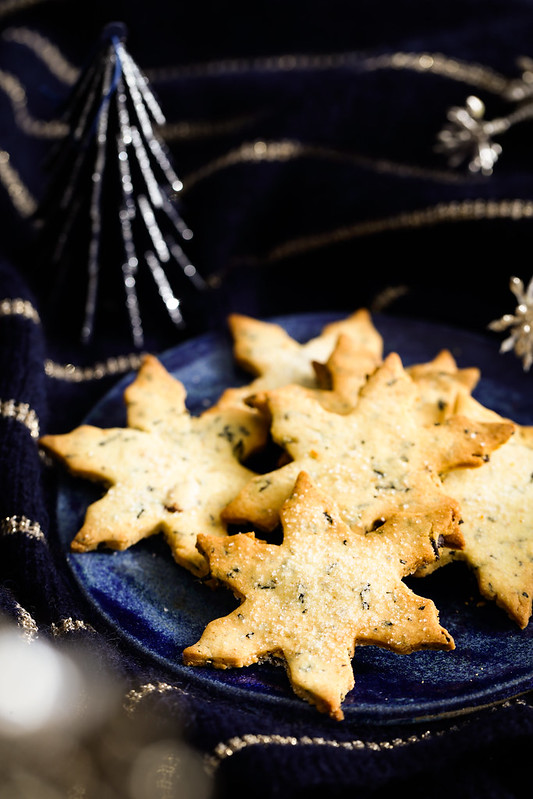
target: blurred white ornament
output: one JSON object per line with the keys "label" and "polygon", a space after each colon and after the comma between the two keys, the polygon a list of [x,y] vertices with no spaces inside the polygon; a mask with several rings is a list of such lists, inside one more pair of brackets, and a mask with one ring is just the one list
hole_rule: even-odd
{"label": "blurred white ornament", "polygon": [[45,729],[68,725],[72,722],[82,691],[82,677],[74,661],[59,654],[44,641],[38,640],[30,644],[15,630],[6,629],[0,632],[0,735],[9,737],[31,734]]}
{"label": "blurred white ornament", "polygon": [[211,779],[207,775],[201,757],[183,742],[176,739],[163,739],[149,744],[140,750],[133,762],[129,777],[129,789],[132,799],[152,799],[157,796],[166,797],[179,797],[179,799],[208,799],[212,796],[213,788]]}

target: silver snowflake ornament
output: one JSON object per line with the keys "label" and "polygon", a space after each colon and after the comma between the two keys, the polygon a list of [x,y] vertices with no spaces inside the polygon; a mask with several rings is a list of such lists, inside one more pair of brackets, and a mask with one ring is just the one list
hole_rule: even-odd
{"label": "silver snowflake ornament", "polygon": [[493,141],[492,137],[496,130],[493,123],[484,120],[485,107],[482,101],[474,96],[469,96],[466,101],[465,107],[452,107],[447,114],[448,123],[438,135],[438,142],[436,146],[436,151],[447,155],[451,167],[458,167],[462,162],[467,161],[469,170],[475,173],[479,172],[484,175],[491,175],[495,164],[502,151],[501,146]]}
{"label": "silver snowflake ornament", "polygon": [[533,362],[533,277],[526,288],[522,280],[513,276],[510,281],[510,288],[518,302],[513,314],[507,314],[489,324],[489,329],[498,332],[509,330],[511,334],[501,343],[500,352],[505,353],[512,351],[522,360],[525,372],[529,370]]}

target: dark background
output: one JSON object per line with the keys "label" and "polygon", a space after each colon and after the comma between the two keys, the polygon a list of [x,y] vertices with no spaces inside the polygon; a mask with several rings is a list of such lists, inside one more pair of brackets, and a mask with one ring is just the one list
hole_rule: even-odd
{"label": "dark background", "polygon": [[[121,275],[123,254],[117,232],[116,162],[111,161],[101,208],[100,279],[94,335],[88,344],[79,343],[87,278],[91,174],[91,159],[75,192],[81,207],[63,260],[54,263],[50,251],[64,227],[66,213],[52,213],[73,175],[63,114],[71,107],[74,80],[98,61],[104,27],[118,20],[126,26],[126,47],[146,76],[167,118],[160,132],[184,185],[179,208],[195,236],[183,247],[209,287],[200,293],[175,269],[168,272],[187,324],[182,330],[171,324],[142,262],[138,273],[146,349],[158,353],[211,329],[226,335],[225,319],[230,310],[262,317],[320,310],[350,312],[360,308],[454,326],[492,338],[495,358],[503,335],[486,330],[491,321],[516,308],[509,278],[530,279],[533,223],[533,124],[527,102],[509,98],[509,87],[522,76],[521,56],[533,57],[533,2],[505,0],[270,2],[143,2],[6,0],[0,3],[0,300],[24,299],[38,312],[40,323],[0,306],[0,399],[26,403],[36,413],[41,433],[68,430],[115,384],[118,375],[106,367],[90,379],[58,379],[48,368],[71,363],[73,376],[117,356],[137,354],[128,324]],[[220,705],[205,697],[183,696],[179,684],[150,695],[167,734],[183,731],[203,755],[237,734],[304,735],[358,742],[353,746],[255,746],[224,760],[218,772],[220,797],[382,797],[407,790],[412,797],[516,798],[529,795],[532,718],[529,697],[461,718],[388,729],[339,729],[319,717],[311,725],[249,708]],[[0,605],[3,613],[19,622],[24,611],[44,640],[88,642],[104,673],[109,665],[132,690],[173,680],[103,629],[67,573],[54,531],[54,486],[24,425],[7,413],[0,415],[0,521],[26,518],[39,525],[46,539],[0,534]],[[466,162],[452,168],[434,146],[451,107],[463,105],[470,94],[484,101],[488,121],[520,111],[524,119],[493,139],[503,148],[492,175],[469,172]],[[126,787],[120,758],[113,775]],[[6,767],[5,751],[0,751],[0,768]]]}
{"label": "dark background", "polygon": [[[491,177],[469,172],[466,163],[450,169],[445,156],[434,149],[449,109],[474,94],[485,102],[487,120],[507,115],[519,107],[504,96],[507,83],[521,76],[518,58],[529,53],[533,22],[530,2],[436,2],[220,3],[155,2],[37,2],[1,14],[0,67],[19,82],[25,94],[22,105],[0,91],[0,142],[25,187],[39,204],[55,174],[46,163],[61,137],[20,123],[23,112],[39,122],[58,120],[71,93],[64,66],[49,66],[32,46],[17,41],[12,29],[36,31],[76,71],[88,68],[105,25],[118,19],[126,25],[128,50],[146,74],[168,120],[161,130],[183,183],[182,211],[195,236],[185,249],[199,272],[215,286],[200,301],[180,277],[175,284],[189,322],[187,336],[223,320],[230,309],[263,316],[298,311],[382,306],[384,290],[401,287],[400,297],[391,303],[386,293],[388,310],[484,331],[492,319],[515,308],[508,286],[512,274],[529,281],[530,213],[522,210],[531,197],[531,122],[526,120],[495,139],[504,148]],[[4,190],[0,196],[4,218],[2,248],[25,271],[30,267],[58,296],[52,310],[43,301],[42,314],[61,350],[76,333],[80,312],[40,241],[27,253],[36,231],[31,219],[21,216]],[[119,322],[124,307],[117,250],[110,234],[117,205],[107,190],[105,257],[99,306],[105,317],[99,324],[98,335],[119,349],[128,345],[127,323]],[[178,340],[147,285],[143,297],[147,330],[154,333],[153,349]],[[85,291],[87,240],[80,233],[64,268],[81,301]],[[419,55],[441,56],[446,70],[412,68]],[[411,66],[398,67],[382,60],[400,52],[411,55]],[[257,141],[266,143],[265,155],[252,159],[248,153]],[[476,211],[462,209],[467,201],[478,203]],[[460,208],[454,219],[449,213],[453,202]],[[491,201],[498,209],[491,215],[486,206]]]}

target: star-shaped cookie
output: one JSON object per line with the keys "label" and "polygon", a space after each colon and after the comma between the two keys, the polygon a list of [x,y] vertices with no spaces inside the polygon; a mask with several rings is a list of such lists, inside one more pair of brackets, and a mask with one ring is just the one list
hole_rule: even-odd
{"label": "star-shaped cookie", "polygon": [[416,595],[402,582],[402,578],[435,557],[435,540],[442,522],[430,513],[409,516],[385,522],[377,531],[356,534],[342,521],[336,504],[313,486],[308,475],[303,471],[298,477],[293,492],[282,508],[283,541],[281,545],[269,544],[250,533],[242,533],[222,539],[207,535],[198,535],[198,545],[208,561],[214,577],[233,591],[242,602],[233,612],[208,624],[199,641],[183,650],[183,658],[186,665],[210,665],[220,668],[242,667],[269,659],[280,660],[286,667],[291,685],[295,693],[335,719],[343,719],[342,701],[355,682],[351,660],[356,646],[373,644],[404,654],[420,649],[454,649],[454,641],[440,624],[437,610],[432,601]]}
{"label": "star-shaped cookie", "polygon": [[471,394],[478,384],[481,376],[480,369],[474,366],[470,367],[459,368],[455,359],[450,351],[443,348],[432,361],[411,365],[405,369],[417,385],[420,398],[419,409],[421,421],[425,423],[442,423],[453,414],[458,398],[466,393]]}
{"label": "star-shaped cookie", "polygon": [[363,308],[344,318],[326,324],[317,336],[303,343],[298,342],[279,324],[261,320],[241,314],[231,314],[227,319],[233,338],[233,352],[236,363],[255,378],[243,387],[226,389],[220,401],[234,403],[238,399],[244,400],[248,397],[261,392],[289,384],[316,387],[318,383],[314,363],[323,364],[331,354],[340,335],[345,335],[351,340],[354,350],[365,363],[370,363],[374,367],[382,360],[383,340],[373,323],[369,312]]}
{"label": "star-shaped cookie", "polygon": [[[478,384],[480,377],[480,370],[476,367],[459,368],[453,355],[448,349],[442,349],[432,360],[407,366],[405,370],[416,383],[419,391],[419,412],[422,423],[441,423],[452,412],[459,395],[465,391],[472,392]],[[359,348],[355,339],[341,332],[330,356],[325,363],[315,362],[314,366],[319,384],[317,395],[324,406],[330,409],[345,412],[355,406],[359,398],[359,393],[370,374],[374,371],[378,364],[374,355]]]}
{"label": "star-shaped cookie", "polygon": [[[369,378],[360,392],[357,404],[349,413],[339,414],[328,410],[303,387],[287,386],[267,393],[273,439],[285,450],[290,461],[277,469],[254,477],[222,511],[224,520],[237,524],[247,523],[263,531],[271,531],[278,525],[280,508],[291,492],[298,474],[302,470],[308,472],[316,486],[337,501],[343,521],[351,527],[370,529],[395,514],[452,502],[443,490],[440,476],[454,468],[481,466],[492,452],[512,435],[514,425],[505,421],[489,423],[454,415],[441,424],[421,424],[419,414],[419,395],[416,384],[406,372],[397,353],[391,353]],[[443,535],[462,539],[458,526],[460,513],[458,505],[454,531],[443,529]]]}
{"label": "star-shaped cookie", "polygon": [[[532,611],[533,587],[533,427],[516,425],[515,433],[506,443],[493,453],[489,462],[481,471],[460,469],[452,471],[444,477],[444,489],[460,502],[463,521],[462,529],[465,545],[461,551],[444,551],[440,566],[452,560],[463,560],[475,574],[480,592],[486,599],[496,602],[521,629],[528,625]],[[490,421],[501,420],[500,416],[466,393],[458,400],[458,411],[471,417]],[[426,574],[432,567],[423,570]]]}
{"label": "star-shaped cookie", "polygon": [[196,575],[205,575],[207,565],[195,546],[198,531],[226,535],[226,528],[220,517],[220,510],[255,473],[241,464],[263,441],[263,430],[252,410],[242,406],[213,407],[198,416],[191,415],[186,408],[186,392],[184,386],[170,374],[155,356],[146,355],[135,379],[126,389],[127,427],[104,429],[85,424],[66,434],[42,436],[40,443],[44,450],[60,460],[72,474],[100,483],[105,487],[104,497],[89,505],[83,525],[72,542],[72,549],[80,553],[102,546],[122,550],[155,533],[162,532],[176,561]]}

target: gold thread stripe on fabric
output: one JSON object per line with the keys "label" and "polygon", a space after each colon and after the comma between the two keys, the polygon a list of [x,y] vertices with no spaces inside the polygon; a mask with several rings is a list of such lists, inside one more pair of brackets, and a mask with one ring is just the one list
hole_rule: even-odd
{"label": "gold thread stripe on fabric", "polygon": [[27,105],[27,94],[22,84],[16,76],[0,69],[0,89],[4,91],[12,105],[16,122],[20,129],[26,134],[37,138],[52,139],[63,137],[68,133],[68,125],[60,120],[43,121],[36,119],[29,113]]}
{"label": "gold thread stripe on fabric", "polygon": [[20,316],[32,321],[38,325],[40,322],[40,318],[37,311],[30,301],[19,298],[5,298],[0,301],[0,317],[7,316]]}
{"label": "gold thread stripe on fabric", "polygon": [[41,4],[45,0],[3,0],[0,4],[0,18],[32,6]]}
{"label": "gold thread stripe on fabric", "polygon": [[355,739],[343,741],[321,737],[304,736],[300,737],[275,734],[249,734],[233,737],[224,742],[219,743],[215,748],[212,754],[207,756],[205,765],[208,771],[213,773],[223,761],[244,750],[256,746],[279,746],[286,747],[309,746],[333,748],[348,751],[370,750],[377,751],[384,751],[414,744],[432,736],[431,732],[428,730],[420,734],[378,742]]}
{"label": "gold thread stripe on fabric", "polygon": [[[211,754],[207,755],[205,759],[205,765],[208,772],[214,773],[223,761],[250,747],[259,746],[281,746],[286,747],[307,746],[324,747],[348,751],[368,750],[377,752],[388,751],[417,744],[424,740],[442,737],[447,734],[455,732],[470,724],[469,718],[450,727],[433,731],[429,729],[417,734],[377,741],[369,741],[362,739],[341,740],[331,739],[320,736],[315,737],[307,736],[287,736],[276,734],[248,734],[233,737],[217,745]],[[515,698],[487,708],[491,712],[495,712],[499,709],[519,705],[531,710],[531,706],[522,699]]]}
{"label": "gold thread stripe on fabric", "polygon": [[288,54],[247,59],[231,59],[198,63],[181,66],[145,69],[148,78],[155,82],[163,82],[179,77],[206,77],[227,74],[244,74],[255,71],[269,72],[324,71],[342,68],[355,68],[367,72],[389,69],[394,70],[407,70],[421,73],[436,74],[458,82],[466,83],[496,94],[504,94],[512,81],[494,70],[481,64],[464,61],[439,53],[421,52],[404,52],[386,53],[373,56],[365,55],[359,52],[349,51],[338,53],[312,54]]}
{"label": "gold thread stripe on fabric", "polygon": [[3,32],[2,39],[7,41],[26,46],[30,49],[40,58],[51,73],[64,82],[70,85],[74,85],[80,74],[80,70],[69,61],[61,52],[58,47],[54,44],[46,37],[34,30],[24,27],[10,27]]}
{"label": "gold thread stripe on fabric", "polygon": [[39,633],[37,624],[29,612],[18,603],[16,603],[17,624],[21,631],[25,640],[30,643],[37,638]]}
{"label": "gold thread stripe on fabric", "polygon": [[27,427],[32,438],[37,439],[40,434],[39,420],[34,410],[30,407],[28,403],[22,402],[17,402],[13,399],[7,400],[0,400],[0,416],[16,421]]}
{"label": "gold thread stripe on fabric", "polygon": [[[467,83],[497,94],[505,94],[515,81],[507,78],[496,71],[479,63],[464,61],[439,52],[422,52],[400,51],[369,56],[357,51],[312,54],[304,53],[291,53],[253,58],[237,58],[153,68],[145,67],[144,72],[150,81],[166,81],[179,77],[203,77],[259,71],[274,72],[332,70],[341,67],[353,67],[370,72],[387,69],[436,74],[457,81]],[[44,63],[56,77],[70,84],[74,83],[80,70],[69,61],[59,48],[43,35],[26,27],[12,27],[3,32],[3,38],[29,47]],[[5,2],[2,6],[24,4],[24,0],[15,0],[10,4]]]}
{"label": "gold thread stripe on fabric", "polygon": [[308,144],[295,140],[284,139],[280,140],[258,140],[247,142],[217,158],[184,177],[184,187],[181,194],[184,194],[197,184],[222,170],[245,163],[256,163],[285,162],[295,159],[311,158],[336,162],[343,165],[349,164],[384,174],[391,174],[397,177],[414,177],[446,184],[471,183],[473,176],[447,170],[427,169],[384,159],[367,157],[356,153]]}
{"label": "gold thread stripe on fabric", "polygon": [[[448,170],[426,169],[412,165],[399,163],[384,159],[374,159],[355,153],[307,144],[293,140],[256,140],[243,143],[238,147],[211,161],[183,178],[184,187],[181,194],[186,194],[189,190],[218,172],[241,164],[283,162],[293,159],[312,158],[357,166],[380,173],[391,174],[397,177],[413,177],[448,184],[460,184],[472,179],[461,173]],[[5,186],[18,212],[24,217],[30,216],[38,205],[28,189],[24,186],[20,177],[9,164],[9,154],[5,151],[0,151],[0,180]]]}
{"label": "gold thread stripe on fabric", "polygon": [[23,515],[14,515],[0,519],[0,535],[12,535],[21,534],[31,539],[47,541],[39,523],[30,519]]}
{"label": "gold thread stripe on fabric", "polygon": [[158,133],[168,142],[173,141],[183,141],[204,139],[231,133],[257,122],[266,116],[267,112],[259,112],[252,114],[244,114],[219,120],[188,120],[171,123],[164,123],[157,126]]}
{"label": "gold thread stripe on fabric", "polygon": [[137,689],[131,689],[126,695],[123,704],[125,710],[129,713],[133,713],[141,701],[148,696],[155,694],[161,695],[175,691],[180,694],[186,694],[181,688],[164,682],[158,682],[154,683],[150,682],[142,685]]}
{"label": "gold thread stripe on fabric", "polygon": [[83,382],[101,379],[110,376],[125,373],[131,370],[139,368],[143,357],[143,353],[132,353],[127,355],[117,356],[113,356],[102,362],[98,362],[90,366],[77,366],[71,363],[65,364],[59,364],[51,360],[45,360],[45,374],[50,378],[62,380],[69,382]]}
{"label": "gold thread stripe on fabric", "polygon": [[16,211],[24,218],[31,217],[37,209],[37,203],[32,194],[23,182],[19,174],[11,164],[9,153],[4,150],[0,150],[0,181],[5,188],[11,200]]}
{"label": "gold thread stripe on fabric", "polygon": [[502,219],[520,220],[533,218],[533,200],[494,200],[477,199],[442,203],[422,209],[403,213],[390,217],[359,222],[314,235],[292,239],[277,246],[260,259],[251,257],[251,261],[259,264],[277,261],[323,247],[342,243],[354,238],[395,231],[436,226],[445,223],[458,223],[463,222]]}
{"label": "gold thread stripe on fabric", "polygon": [[88,623],[82,620],[74,619],[71,616],[63,619],[58,623],[51,623],[51,632],[54,637],[59,637],[65,634],[81,631],[95,632],[94,628]]}
{"label": "gold thread stripe on fabric", "polygon": [[[173,76],[205,76],[221,74],[228,72],[244,72],[258,70],[275,70],[284,71],[308,69],[329,69],[344,66],[356,67],[365,73],[383,69],[409,70],[421,73],[435,74],[466,83],[502,96],[513,97],[514,89],[519,81],[507,78],[491,69],[476,63],[463,62],[439,53],[395,52],[370,57],[355,53],[348,53],[317,55],[285,55],[251,61],[239,60],[212,62],[177,68],[169,67],[155,70],[145,69],[146,78],[154,82],[167,80]],[[14,75],[0,70],[0,87],[12,101],[17,123],[27,134],[37,137],[50,138],[60,138],[68,132],[64,123],[60,120],[41,121],[33,118],[27,109],[27,94],[22,84]],[[79,73],[78,68],[72,65],[56,46],[40,34],[25,28],[12,28],[4,32],[3,38],[23,44],[31,48],[56,77],[71,85]],[[168,134],[172,138],[193,138],[225,132],[246,123],[246,118],[238,117],[232,120],[213,122],[182,122],[165,126],[161,130],[162,135]]]}

